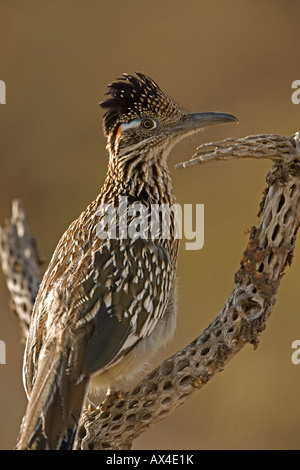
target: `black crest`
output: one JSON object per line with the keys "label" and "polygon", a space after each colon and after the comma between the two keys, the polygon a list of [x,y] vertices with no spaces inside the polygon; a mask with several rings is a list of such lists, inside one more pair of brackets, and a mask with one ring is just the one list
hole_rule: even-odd
{"label": "black crest", "polygon": [[114,82],[108,86],[109,90],[106,94],[111,96],[99,104],[106,110],[103,121],[104,131],[106,135],[114,128],[117,123],[125,122],[131,119],[148,115],[158,116],[167,113],[171,118],[173,114],[183,113],[181,108],[168,97],[160,88],[154,80],[141,73],[138,72],[134,75],[123,74],[123,77]]}

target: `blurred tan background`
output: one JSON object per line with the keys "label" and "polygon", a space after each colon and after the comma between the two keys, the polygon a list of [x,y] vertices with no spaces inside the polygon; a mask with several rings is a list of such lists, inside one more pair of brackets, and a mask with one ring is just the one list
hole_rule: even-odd
{"label": "blurred tan background", "polygon": [[[300,107],[291,103],[292,82],[300,78],[299,46],[300,40],[300,2],[296,0],[241,0],[215,1],[194,0],[102,1],[54,0],[47,2],[30,0],[14,2],[2,1],[0,8],[0,79],[6,81],[8,104],[0,106],[0,223],[10,216],[11,202],[15,196],[24,200],[32,232],[37,235],[41,252],[47,263],[62,233],[98,193],[105,176],[107,156],[101,128],[102,112],[98,106],[106,91],[106,85],[124,72],[142,71],[155,79],[167,93],[190,111],[220,111],[236,114],[241,125],[216,126],[182,144],[174,150],[169,161],[178,203],[205,203],[205,246],[200,252],[186,251],[182,243],[179,264],[180,290],[178,328],[173,342],[160,358],[165,358],[195,338],[220,311],[233,286],[233,279],[247,241],[246,229],[257,222],[256,216],[270,162],[246,161],[223,162],[176,171],[173,165],[189,158],[201,142],[259,133],[275,133],[289,135],[300,130]],[[291,363],[291,343],[300,337],[300,251],[298,246],[292,267],[283,278],[274,309],[257,350],[247,347],[219,374],[193,398],[171,416],[136,441],[134,449],[300,449],[300,409],[299,405],[300,367]],[[0,449],[8,449],[14,446],[26,402],[21,379],[22,353],[17,322],[8,308],[8,295],[2,274],[0,278],[0,339],[6,342],[7,365],[0,365]]]}

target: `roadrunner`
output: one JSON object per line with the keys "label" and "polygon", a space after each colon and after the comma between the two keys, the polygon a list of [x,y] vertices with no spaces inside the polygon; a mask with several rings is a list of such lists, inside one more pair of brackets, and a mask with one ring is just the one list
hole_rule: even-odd
{"label": "roadrunner", "polygon": [[[175,202],[167,161],[170,150],[180,140],[204,127],[215,124],[236,121],[234,116],[222,113],[199,113],[189,114],[169,98],[152,79],[140,73],[132,75],[123,74],[122,78],[109,85],[108,98],[99,105],[105,110],[103,125],[109,156],[107,176],[99,195],[71,225],[62,237],[55,251],[42,281],[35,303],[25,351],[23,372],[24,384],[29,401],[22,423],[16,449],[68,449],[72,447],[78,424],[89,386],[104,390],[116,389],[130,381],[139,372],[145,370],[150,360],[157,352],[173,336],[176,322],[176,269],[178,250],[178,240],[175,236],[175,216],[170,210],[170,235],[164,238],[160,230],[152,237],[121,235],[119,230],[116,237],[100,236],[99,223],[104,205],[119,207],[121,196],[128,204],[141,203],[150,209],[151,204],[172,206]],[[134,221],[135,215],[127,208],[128,221]],[[120,229],[121,220],[116,219],[114,228]]]}

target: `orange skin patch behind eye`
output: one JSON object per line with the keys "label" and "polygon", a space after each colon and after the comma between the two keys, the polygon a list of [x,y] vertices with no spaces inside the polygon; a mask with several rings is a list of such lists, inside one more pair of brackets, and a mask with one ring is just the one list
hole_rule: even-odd
{"label": "orange skin patch behind eye", "polygon": [[119,137],[122,131],[122,125],[123,124],[119,125],[115,138],[115,140],[116,142]]}

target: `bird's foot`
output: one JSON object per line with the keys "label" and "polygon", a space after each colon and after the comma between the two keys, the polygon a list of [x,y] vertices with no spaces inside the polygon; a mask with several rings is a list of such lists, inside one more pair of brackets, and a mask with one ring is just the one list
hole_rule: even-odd
{"label": "bird's foot", "polygon": [[100,405],[101,411],[106,411],[114,405],[117,400],[124,398],[124,393],[122,390],[114,388],[110,389],[108,389],[106,396],[104,400]]}
{"label": "bird's foot", "polygon": [[97,408],[97,404],[96,406],[95,403],[94,404],[88,396],[86,399],[87,404],[86,402],[86,406],[89,411],[92,411],[96,409]]}

